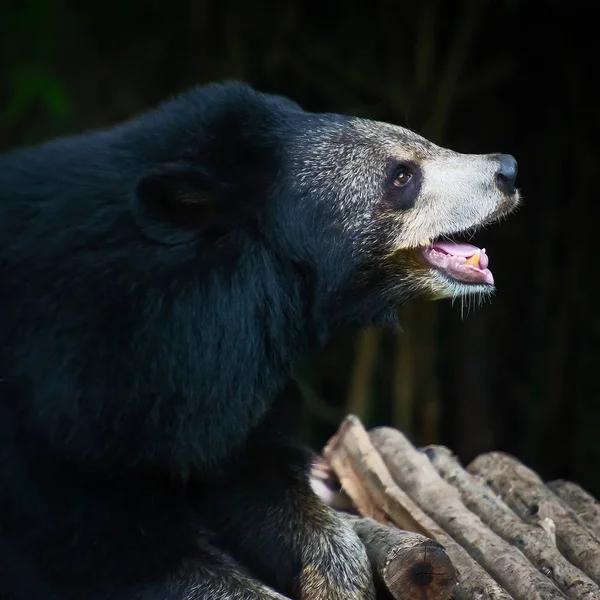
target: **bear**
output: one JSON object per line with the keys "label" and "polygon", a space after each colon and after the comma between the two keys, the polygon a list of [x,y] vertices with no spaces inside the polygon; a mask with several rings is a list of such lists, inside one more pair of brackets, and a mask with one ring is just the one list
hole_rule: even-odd
{"label": "bear", "polygon": [[508,215],[519,203],[516,160],[508,154],[467,155],[445,149],[403,127],[347,115],[310,112],[283,96],[260,92],[244,82],[228,81],[195,87],[117,126],[69,136],[9,152],[0,158],[0,335],[0,597],[4,600],[258,600],[292,598],[304,600],[367,600],[375,595],[367,554],[352,530],[314,494],[306,474],[311,454],[296,440],[294,409],[279,395],[296,363],[342,331],[370,326],[398,327],[398,309],[411,298],[486,297],[495,290],[486,252],[452,239]]}

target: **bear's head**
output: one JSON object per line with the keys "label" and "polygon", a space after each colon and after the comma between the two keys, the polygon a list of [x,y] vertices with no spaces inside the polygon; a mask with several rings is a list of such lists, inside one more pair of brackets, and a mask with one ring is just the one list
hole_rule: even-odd
{"label": "bear's head", "polygon": [[[310,114],[291,101],[277,96],[260,94],[241,84],[222,84],[193,91],[161,109],[169,118],[172,141],[163,140],[164,148],[178,148],[172,164],[144,177],[137,189],[135,210],[138,223],[150,238],[168,245],[201,243],[208,253],[221,252],[233,260],[237,250],[261,246],[274,261],[292,266],[311,290],[312,312],[329,325],[391,323],[396,321],[399,305],[413,297],[436,299],[472,295],[484,297],[495,289],[485,250],[452,241],[450,237],[473,231],[510,213],[520,202],[515,184],[518,163],[507,154],[464,155],[438,146],[408,129],[380,122],[334,114]],[[151,139],[146,144],[158,151]]]}

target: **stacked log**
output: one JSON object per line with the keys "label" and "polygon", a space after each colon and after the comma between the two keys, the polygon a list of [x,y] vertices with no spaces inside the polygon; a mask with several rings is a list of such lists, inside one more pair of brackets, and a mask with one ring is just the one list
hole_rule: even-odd
{"label": "stacked log", "polygon": [[418,449],[398,430],[384,427],[366,431],[356,416],[348,416],[315,462],[312,479],[316,491],[333,507],[350,520],[366,547],[384,595],[403,600],[446,600],[451,596],[458,600],[600,600],[600,502],[573,482],[556,481],[545,484],[532,470],[505,453],[493,452],[481,455],[465,468],[446,447],[436,446]]}

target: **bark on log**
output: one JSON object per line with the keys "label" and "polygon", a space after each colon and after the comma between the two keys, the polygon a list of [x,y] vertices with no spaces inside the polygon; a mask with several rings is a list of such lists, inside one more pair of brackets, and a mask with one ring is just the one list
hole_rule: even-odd
{"label": "bark on log", "polygon": [[454,590],[453,597],[457,600],[514,600],[482,567],[429,516],[415,504],[394,481],[359,420],[353,416],[348,416],[325,448],[324,454],[341,482],[344,489],[362,515],[369,516],[384,524],[391,522],[402,529],[424,534],[440,543],[446,550],[458,574],[459,584]]}
{"label": "bark on log", "polygon": [[469,472],[481,478],[524,520],[531,523],[543,525],[544,521],[551,521],[556,531],[557,545],[562,554],[600,585],[600,545],[595,537],[579,522],[576,514],[556,497],[544,484],[537,474],[516,459],[502,452],[492,452],[478,456],[467,468]]}
{"label": "bark on log", "polygon": [[492,489],[468,473],[449,449],[441,446],[429,446],[423,450],[441,477],[457,489],[465,506],[480,517],[483,522],[494,532],[521,550],[538,569],[551,580],[572,600],[600,600],[600,588],[579,569],[570,563],[557,549],[552,538],[539,526],[526,523],[520,519]]}
{"label": "bark on log", "polygon": [[377,576],[396,600],[448,600],[455,586],[456,576],[454,568],[446,552],[439,543],[420,534],[404,531],[392,526],[383,525],[370,518],[361,518],[350,515],[344,515],[360,538],[366,548],[369,559]]}
{"label": "bark on log", "polygon": [[567,597],[547,578],[532,565],[522,552],[507,542],[488,528],[479,517],[465,507],[457,490],[441,478],[425,454],[414,447],[400,431],[387,427],[381,427],[370,432],[371,440],[383,459],[394,479],[425,512],[434,519],[458,542],[517,600],[563,600]]}
{"label": "bark on log", "polygon": [[548,488],[573,510],[582,522],[599,541],[600,539],[600,503],[584,489],[575,483],[563,480],[556,480],[547,483]]}

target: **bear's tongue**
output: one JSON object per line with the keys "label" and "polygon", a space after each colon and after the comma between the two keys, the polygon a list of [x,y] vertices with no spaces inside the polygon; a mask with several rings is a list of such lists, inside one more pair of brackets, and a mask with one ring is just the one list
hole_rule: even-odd
{"label": "bear's tongue", "polygon": [[438,241],[423,250],[423,257],[430,265],[444,272],[457,281],[468,283],[482,283],[493,285],[494,281],[492,273],[488,268],[489,259],[484,249],[482,250],[473,245],[448,241]]}

